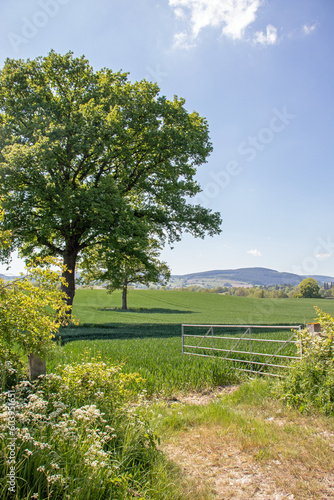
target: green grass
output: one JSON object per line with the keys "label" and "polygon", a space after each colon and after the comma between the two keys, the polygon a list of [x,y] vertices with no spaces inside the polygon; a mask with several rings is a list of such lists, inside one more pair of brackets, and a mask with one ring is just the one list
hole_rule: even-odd
{"label": "green grass", "polygon": [[[52,358],[48,363],[48,371],[54,371],[55,367],[64,364],[100,359],[109,365],[125,362],[124,371],[131,373],[138,372],[146,381],[139,383],[138,391],[147,391],[148,395],[161,395],[168,396],[132,408],[142,420],[149,420],[153,430],[159,433],[165,441],[168,436],[177,443],[183,440],[189,444],[189,429],[195,429],[194,438],[201,432],[201,441],[206,442],[210,451],[215,449],[218,439],[221,449],[237,444],[238,450],[248,450],[258,464],[265,459],[286,461],[288,471],[294,462],[289,459],[296,448],[299,456],[303,456],[301,468],[305,462],[311,471],[313,457],[320,453],[317,444],[303,438],[300,443],[283,428],[274,425],[273,418],[281,419],[288,410],[272,398],[272,381],[258,379],[241,385],[237,391],[205,406],[185,405],[180,403],[182,392],[201,391],[219,386],[237,383],[242,375],[229,363],[219,359],[188,356],[182,356],[181,343],[181,323],[202,324],[304,324],[315,319],[314,305],[329,313],[334,314],[334,300],[256,299],[186,292],[145,290],[131,291],[129,297],[130,311],[120,311],[121,296],[118,292],[111,296],[102,290],[78,290],[74,306],[74,314],[80,321],[80,326],[61,329],[61,335],[66,345],[58,345]],[[144,498],[194,498],[198,499],[210,498],[210,490],[197,491],[198,484],[205,484],[202,477],[192,485],[182,485],[181,476],[175,475],[175,469],[168,476],[165,461],[152,481],[152,497],[146,490]],[[288,336],[290,331],[270,331],[257,336],[272,338]],[[163,489],[170,483],[189,489],[189,496],[184,489],[179,495]],[[241,329],[232,333],[226,329],[216,333],[240,336]],[[266,345],[257,344],[256,349],[260,352],[270,349]],[[247,351],[246,343],[240,343],[238,349]],[[218,339],[214,346],[222,347],[222,341]],[[211,346],[212,339],[208,339],[203,345]],[[314,485],[315,496],[308,497],[317,498],[318,491]],[[178,400],[171,401],[171,396],[177,396]],[[289,482],[294,485],[292,473]],[[324,473],[331,469],[325,465]],[[191,446],[189,456],[193,459]],[[284,456],[287,441],[288,451]],[[281,478],[277,472],[277,482]]]}
{"label": "green grass", "polygon": [[115,364],[125,362],[124,371],[129,373],[138,372],[145,380],[140,389],[147,391],[149,396],[159,393],[163,393],[170,396],[175,393],[193,390],[204,390],[212,387],[234,383],[239,380],[239,375],[235,372],[230,363],[223,363],[219,360],[215,360],[190,356],[182,356],[181,338],[145,338],[81,341],[74,341],[56,349],[48,365],[48,370],[53,371],[54,367],[59,364],[79,362],[86,348],[85,357],[100,357],[104,361]]}
{"label": "green grass", "polygon": [[326,312],[334,315],[334,300],[328,299],[262,299],[190,292],[150,290],[130,290],[128,298],[129,311],[120,311],[121,301],[121,295],[119,291],[110,295],[103,290],[94,290],[78,289],[74,301],[74,315],[79,318],[80,323],[107,324],[121,323],[128,324],[171,324],[192,323],[223,324],[297,324],[311,322],[315,316],[314,306],[316,305]]}
{"label": "green grass", "polygon": [[[56,351],[52,360],[49,364],[50,370],[57,364],[78,361],[85,348],[89,348],[91,357],[101,356],[103,360],[114,363],[126,362],[125,371],[139,373],[147,380],[143,387],[150,395],[162,391],[170,394],[174,392],[188,390],[199,390],[235,382],[238,378],[230,363],[215,359],[210,359],[191,356],[182,356],[181,347],[181,323],[234,324],[298,324],[312,321],[315,315],[314,305],[319,305],[325,312],[334,313],[334,300],[294,299],[257,299],[190,292],[145,290],[134,290],[129,292],[129,311],[120,311],[121,296],[118,292],[111,295],[102,290],[92,290],[78,289],[74,304],[74,314],[80,321],[80,326],[61,329],[60,333],[62,341],[68,343]],[[257,344],[257,352],[270,352],[269,346]],[[239,346],[240,350],[247,350],[245,342]],[[272,337],[276,335],[272,332],[266,335]]]}

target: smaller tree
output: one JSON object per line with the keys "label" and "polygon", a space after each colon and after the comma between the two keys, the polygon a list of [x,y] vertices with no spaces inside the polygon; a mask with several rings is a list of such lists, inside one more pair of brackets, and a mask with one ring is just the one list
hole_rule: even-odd
{"label": "smaller tree", "polygon": [[[2,365],[2,386],[5,385],[6,371],[6,362],[15,368],[20,365],[20,359],[23,353],[28,356],[29,364],[29,375],[31,379],[45,371],[45,359],[48,353],[54,345],[53,338],[64,320],[68,309],[65,300],[65,293],[58,289],[62,279],[59,273],[48,266],[55,266],[58,262],[53,258],[49,258],[40,263],[40,267],[33,264],[26,266],[27,274],[12,281],[5,281],[0,278],[0,365]],[[36,366],[37,375],[32,374]]]}
{"label": "smaller tree", "polygon": [[298,296],[304,298],[321,298],[320,292],[320,288],[317,281],[315,279],[311,278],[307,278],[302,281],[299,285],[299,292]]}
{"label": "smaller tree", "polygon": [[128,286],[131,284],[142,284],[148,286],[153,283],[162,285],[163,286],[167,284],[170,276],[170,271],[166,263],[162,262],[157,259],[149,259],[149,261],[145,263],[123,256],[120,262],[114,261],[115,268],[112,277],[107,286],[108,291],[112,292],[117,289],[122,289],[122,309],[127,310],[127,300]]}
{"label": "smaller tree", "polygon": [[[81,271],[80,282],[86,285],[99,282],[105,283],[109,294],[118,289],[122,289],[122,309],[127,310],[127,300],[128,286],[131,284],[142,284],[147,286],[153,283],[155,284],[166,285],[170,277],[170,271],[166,263],[159,260],[159,254],[161,247],[157,240],[149,240],[144,247],[131,242],[131,246],[127,243],[125,243],[117,249],[102,253],[102,249],[95,249],[85,254],[80,265]],[[140,244],[143,245],[143,239]]]}
{"label": "smaller tree", "polygon": [[332,296],[332,290],[330,289],[326,289],[322,288],[320,291],[320,293],[323,299],[324,298],[332,298],[333,294]]}

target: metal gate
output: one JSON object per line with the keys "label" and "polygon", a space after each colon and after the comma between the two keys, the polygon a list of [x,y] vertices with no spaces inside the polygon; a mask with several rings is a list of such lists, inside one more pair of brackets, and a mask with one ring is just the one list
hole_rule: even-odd
{"label": "metal gate", "polygon": [[[302,325],[283,326],[243,325],[204,325],[182,324],[182,354],[189,355],[215,358],[233,362],[236,369],[251,373],[282,377],[286,376],[281,371],[289,369],[291,362],[301,359],[297,347],[298,342],[297,332],[302,329]],[[191,329],[197,331],[189,333]]]}

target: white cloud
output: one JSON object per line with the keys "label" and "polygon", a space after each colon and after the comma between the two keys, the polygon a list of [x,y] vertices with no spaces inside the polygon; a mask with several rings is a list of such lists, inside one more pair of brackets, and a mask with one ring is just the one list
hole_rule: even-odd
{"label": "white cloud", "polygon": [[330,257],[334,254],[330,253],[319,253],[321,254],[317,254],[316,257],[319,260],[331,258]]}
{"label": "white cloud", "polygon": [[[223,35],[233,39],[242,39],[246,28],[255,21],[257,12],[264,0],[169,0],[169,4],[174,10],[176,16],[189,19],[191,30],[191,34],[183,33],[179,33],[176,37],[182,35],[182,42],[185,43],[186,38],[195,40],[201,30],[207,27],[213,27],[220,28]],[[179,44],[174,44],[174,46],[182,46]]]}
{"label": "white cloud", "polygon": [[315,23],[311,25],[304,24],[306,25],[303,25],[303,30],[306,35],[308,35],[313,32],[316,28],[317,27],[317,23]]}
{"label": "white cloud", "polygon": [[264,45],[271,45],[276,44],[278,39],[277,34],[277,28],[272,25],[268,25],[266,28],[266,34],[260,31],[256,32],[254,37],[254,41],[257,43]]}
{"label": "white cloud", "polygon": [[184,10],[180,8],[175,8],[174,11],[175,16],[179,18],[181,18],[181,19],[186,17]]}
{"label": "white cloud", "polygon": [[174,35],[174,39],[173,48],[178,48],[189,49],[195,46],[195,45],[192,40],[186,32],[182,32]]}
{"label": "white cloud", "polygon": [[247,251],[247,253],[253,255],[254,257],[258,257],[262,256],[262,254],[259,250],[255,249],[250,249],[252,250]]}

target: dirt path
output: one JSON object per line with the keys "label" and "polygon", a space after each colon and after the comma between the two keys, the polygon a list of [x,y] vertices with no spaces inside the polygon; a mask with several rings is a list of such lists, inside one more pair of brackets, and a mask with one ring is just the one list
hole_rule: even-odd
{"label": "dirt path", "polygon": [[[312,457],[308,460],[294,461],[290,458],[279,456],[275,460],[262,459],[255,455],[254,449],[245,447],[219,425],[215,424],[207,426],[201,425],[182,431],[162,444],[161,448],[170,458],[182,468],[185,474],[195,480],[199,487],[206,483],[210,485],[213,499],[226,500],[230,499],[239,500],[312,500],[334,500],[334,470],[328,473],[328,466],[322,471],[319,467],[319,462],[315,460],[312,468]],[[220,396],[222,392],[227,393],[225,389],[211,394],[203,395],[188,395],[179,399],[180,403],[195,404],[206,404]],[[322,439],[324,444],[334,446],[334,433],[318,434],[312,438],[318,440],[320,447]],[[272,423],[281,428],[291,423],[283,418],[278,418]],[[293,441],[285,443],[288,449],[293,446]],[[229,392],[235,389],[229,388]]]}
{"label": "dirt path", "polygon": [[170,442],[162,448],[172,460],[182,467],[185,473],[195,479],[199,484],[208,483],[212,486],[213,497],[221,500],[226,499],[245,500],[249,499],[262,500],[280,500],[295,499],[294,495],[277,488],[275,481],[271,476],[270,471],[275,464],[268,465],[265,469],[255,462],[251,458],[237,448],[220,442],[213,438],[211,428],[208,434],[205,428],[197,429],[187,435],[179,436],[178,443]]}

